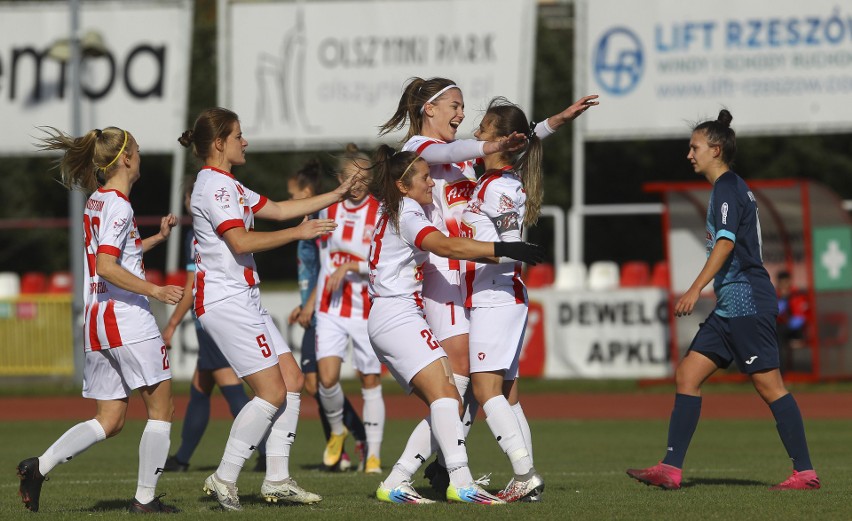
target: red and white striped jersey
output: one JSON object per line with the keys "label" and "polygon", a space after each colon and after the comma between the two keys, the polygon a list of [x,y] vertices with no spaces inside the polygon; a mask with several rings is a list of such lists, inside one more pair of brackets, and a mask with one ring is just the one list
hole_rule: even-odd
{"label": "red and white striped jersey", "polygon": [[268,202],[267,198],[246,188],[229,173],[206,165],[197,176],[190,199],[195,237],[195,259],[196,265],[194,291],[194,307],[196,316],[201,316],[207,306],[247,290],[260,282],[253,254],[234,254],[222,237],[225,232],[236,227],[243,227],[248,231],[253,230],[254,214]]}
{"label": "red and white striped jersey", "polygon": [[423,265],[427,261],[429,253],[421,249],[422,240],[431,233],[440,231],[431,221],[421,205],[412,199],[404,197],[401,202],[399,216],[399,230],[395,229],[385,213],[381,213],[372,241],[369,255],[370,275],[370,295],[374,297],[388,297],[401,296],[413,298],[422,308],[421,296],[423,276]]}
{"label": "red and white striped jersey", "polygon": [[86,202],[83,216],[85,245],[87,285],[84,289],[85,315],[84,320],[84,343],[86,351],[96,351],[156,338],[160,333],[150,309],[147,297],[119,288],[100,278],[96,270],[97,254],[106,254],[116,257],[121,267],[141,279],[145,279],[142,242],[131,205],[126,196],[117,190],[97,189]]}
{"label": "red and white striped jersey", "polygon": [[[430,154],[443,146],[453,146],[438,139],[418,135],[409,139],[402,147],[402,151],[414,151],[430,163],[430,174],[435,183],[433,190],[433,203],[436,211],[432,212],[434,225],[447,236],[459,236],[459,226],[462,214],[470,199],[476,184],[476,176],[474,167],[481,159],[473,159],[454,163],[436,164],[431,161]],[[435,270],[459,270],[459,261],[430,254],[428,262],[424,268],[427,272]]]}
{"label": "red and white striped jersey", "polygon": [[[502,241],[513,242],[520,241],[525,213],[526,197],[521,180],[515,172],[507,168],[486,172],[479,181],[463,216],[461,224],[461,235],[481,241],[492,242]],[[462,273],[462,289],[465,307],[492,307],[505,305],[527,303],[527,295],[525,286],[521,278],[522,262],[505,262],[497,264],[483,264],[463,260]]]}
{"label": "red and white striped jersey", "polygon": [[[370,307],[367,277],[368,273],[367,258],[370,248],[370,243],[378,220],[379,202],[373,197],[369,195],[357,205],[345,200],[334,204],[320,211],[318,219],[333,219],[337,225],[337,229],[319,239],[320,269],[317,285],[316,311],[343,317],[350,317],[367,319]],[[333,292],[327,291],[326,286],[329,278],[339,266],[348,262],[357,262],[359,266],[358,273],[348,272],[340,288]]]}

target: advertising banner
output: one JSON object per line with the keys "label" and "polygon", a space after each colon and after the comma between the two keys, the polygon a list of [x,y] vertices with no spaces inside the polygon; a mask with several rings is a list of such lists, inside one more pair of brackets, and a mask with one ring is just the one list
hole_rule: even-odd
{"label": "advertising banner", "polygon": [[[530,0],[473,0],[465,1],[431,0],[272,2],[244,2],[221,0],[220,49],[220,104],[236,111],[241,116],[242,128],[253,149],[342,148],[347,142],[376,143],[378,129],[396,110],[405,82],[412,77],[447,77],[463,89],[467,117],[460,128],[458,137],[472,137],[475,122],[491,98],[499,94],[531,111],[535,32],[535,4]],[[403,137],[396,133],[391,140]]]}
{"label": "advertising banner", "polygon": [[543,309],[546,338],[544,378],[658,378],[670,376],[671,368],[668,341],[668,307],[666,291],[654,288],[638,288],[598,292],[585,291],[571,292],[548,290],[530,291],[530,299],[540,303]]}
{"label": "advertising banner", "polygon": [[733,126],[740,135],[848,132],[852,124],[852,4],[830,0],[787,0],[692,2],[677,0],[597,0],[584,2],[579,10],[587,15],[576,22],[586,35],[577,56],[584,64],[586,90],[601,94],[602,103],[592,117],[582,119],[587,139],[606,139],[681,136],[697,121],[715,118],[722,107],[729,109],[734,116]]}
{"label": "advertising banner", "polygon": [[[81,68],[81,122],[84,129],[116,126],[130,130],[146,152],[173,153],[178,146],[176,139],[184,129],[187,100],[191,38],[191,4],[186,0],[168,2],[154,1],[116,2],[81,2],[80,19],[80,36],[83,53]],[[0,112],[5,130],[0,145],[0,155],[33,154],[39,126],[52,126],[67,132],[72,130],[69,61],[70,14],[68,2],[28,2],[24,3],[0,3]]]}

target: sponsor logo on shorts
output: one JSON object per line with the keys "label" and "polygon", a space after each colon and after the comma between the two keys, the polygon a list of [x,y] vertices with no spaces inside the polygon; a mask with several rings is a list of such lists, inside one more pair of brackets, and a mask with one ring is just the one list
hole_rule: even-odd
{"label": "sponsor logo on shorts", "polygon": [[752,356],[747,360],[744,362],[748,365],[750,365],[759,357],[755,355],[756,356]]}
{"label": "sponsor logo on shorts", "polygon": [[479,352],[477,356],[480,361],[484,360],[486,358],[486,354],[483,352]]}

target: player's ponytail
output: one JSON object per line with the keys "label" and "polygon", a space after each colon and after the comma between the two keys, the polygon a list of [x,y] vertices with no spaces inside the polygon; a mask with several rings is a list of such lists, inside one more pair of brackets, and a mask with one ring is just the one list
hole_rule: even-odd
{"label": "player's ponytail", "polygon": [[399,101],[397,109],[391,118],[380,127],[380,136],[403,128],[407,121],[409,125],[407,134],[403,141],[407,140],[414,136],[422,133],[423,119],[423,111],[425,104],[437,101],[447,89],[455,87],[455,82],[445,78],[435,77],[427,80],[417,77],[413,77],[408,82]]}
{"label": "player's ponytail", "polygon": [[398,231],[400,206],[403,196],[396,183],[401,180],[403,186],[410,187],[411,183],[410,177],[413,163],[417,161],[423,161],[416,153],[407,151],[397,152],[389,146],[383,144],[378,147],[374,155],[373,169],[375,173],[371,186],[371,192],[382,204],[382,208],[394,229]]}
{"label": "player's ponytail", "polygon": [[62,184],[69,189],[78,189],[87,193],[92,193],[105,183],[109,173],[114,171],[122,154],[132,154],[132,148],[128,146],[133,140],[129,133],[116,127],[91,130],[79,138],[75,138],[53,127],[41,127],[47,136],[39,139],[38,149],[44,151],[64,151],[63,156],[55,162],[59,169]]}
{"label": "player's ponytail", "polygon": [[526,116],[520,108],[503,97],[495,97],[490,103],[483,119],[493,126],[497,137],[504,137],[516,132],[526,135],[528,139],[525,147],[518,151],[502,153],[502,157],[505,162],[511,164],[514,170],[520,175],[526,194],[526,211],[524,221],[524,225],[532,225],[536,223],[540,214],[543,198],[542,148],[540,138],[534,134],[535,125],[527,120]]}

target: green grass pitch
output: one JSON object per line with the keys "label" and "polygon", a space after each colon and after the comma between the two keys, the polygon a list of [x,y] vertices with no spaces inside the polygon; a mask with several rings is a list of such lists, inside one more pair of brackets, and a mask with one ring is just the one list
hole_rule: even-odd
{"label": "green grass pitch", "polygon": [[[324,444],[318,420],[302,420],[291,460],[291,472],[301,485],[324,496],[324,500],[316,506],[279,506],[266,504],[258,493],[263,475],[249,471],[255,462],[251,459],[238,484],[245,511],[237,513],[222,512],[201,490],[204,478],[216,468],[231,422],[212,421],[187,473],[169,473],[161,478],[158,491],[167,493],[164,501],[182,509],[177,519],[209,521],[228,517],[246,520],[283,518],[290,520],[391,519],[457,520],[488,519],[621,520],[703,520],[852,519],[849,495],[852,472],[849,444],[852,421],[835,420],[806,421],[813,460],[824,484],[820,491],[770,492],[767,487],[786,478],[791,467],[771,421],[704,420],[700,424],[686,462],[685,485],[680,491],[663,491],[635,483],[624,474],[626,467],[654,465],[663,454],[666,435],[665,421],[532,421],[536,466],[547,482],[543,502],[536,504],[517,504],[488,507],[442,503],[422,506],[380,504],[373,495],[382,476],[322,472],[316,469]],[[43,487],[39,517],[59,520],[128,518],[127,507],[135,491],[138,441],[144,422],[132,421],[118,437],[101,443],[69,463],[56,467]],[[33,519],[18,500],[15,466],[20,459],[39,454],[74,422],[17,422],[0,423],[0,459],[5,476],[0,482],[0,520]],[[498,490],[510,479],[510,468],[480,415],[467,444],[474,476],[492,472],[490,490]],[[400,453],[414,421],[388,421],[382,458],[386,473]],[[422,473],[416,477],[415,488],[434,498]],[[172,452],[178,447],[181,423],[173,424]]]}

